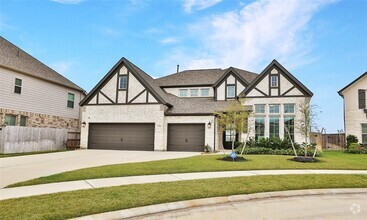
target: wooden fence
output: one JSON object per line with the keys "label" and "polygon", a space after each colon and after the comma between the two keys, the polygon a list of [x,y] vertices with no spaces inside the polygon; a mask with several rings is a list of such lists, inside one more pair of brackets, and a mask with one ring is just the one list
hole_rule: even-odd
{"label": "wooden fence", "polygon": [[67,139],[68,133],[67,129],[41,128],[31,127],[11,126],[1,127],[0,134],[0,153],[17,153],[24,152],[41,151],[45,151],[58,150],[65,149],[64,144]]}
{"label": "wooden fence", "polygon": [[314,133],[311,136],[311,143],[317,143],[318,147],[323,149],[324,150],[343,150],[346,146],[346,142],[345,133],[328,134],[324,134]]}

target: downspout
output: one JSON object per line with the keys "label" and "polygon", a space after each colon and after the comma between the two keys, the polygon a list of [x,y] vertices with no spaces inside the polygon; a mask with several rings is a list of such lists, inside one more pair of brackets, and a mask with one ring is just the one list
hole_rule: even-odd
{"label": "downspout", "polygon": [[214,143],[213,150],[215,153],[216,141],[216,117],[214,114],[214,124],[213,122],[214,126]]}

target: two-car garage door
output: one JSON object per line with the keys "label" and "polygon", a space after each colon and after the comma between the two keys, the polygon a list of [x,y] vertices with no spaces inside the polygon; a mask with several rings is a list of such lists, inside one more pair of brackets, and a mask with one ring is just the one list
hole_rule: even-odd
{"label": "two-car garage door", "polygon": [[[154,151],[154,137],[155,133],[154,128],[154,123],[89,123],[89,133],[88,148],[93,149],[127,150],[135,150]],[[191,151],[202,152],[204,148],[205,138],[205,124],[168,124],[167,132],[167,151]]]}
{"label": "two-car garage door", "polygon": [[100,149],[123,150],[135,150],[154,151],[154,124],[152,123],[131,124],[127,123],[96,123],[89,125],[89,144],[88,148],[93,149]]}

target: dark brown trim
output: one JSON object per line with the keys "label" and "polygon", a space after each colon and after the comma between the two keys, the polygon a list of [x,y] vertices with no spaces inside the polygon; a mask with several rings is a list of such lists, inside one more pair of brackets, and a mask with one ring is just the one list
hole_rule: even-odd
{"label": "dark brown trim", "polygon": [[146,95],[146,103],[149,103],[149,92],[147,90]]}
{"label": "dark brown trim", "polygon": [[260,75],[255,78],[252,82],[240,95],[240,97],[244,97],[262,80],[265,76],[270,74],[271,67],[272,68],[277,67],[278,73],[281,74],[297,87],[304,95],[303,97],[307,96],[308,97],[312,97],[313,93],[306,87],[288,71],[278,62],[278,61],[274,60],[260,73]]}
{"label": "dark brown trim", "polygon": [[193,85],[195,84],[192,84],[188,85],[175,85],[159,86],[162,88],[174,88],[189,87],[211,87],[214,85],[212,84],[201,84]]}
{"label": "dark brown trim", "polygon": [[286,91],[282,94],[279,96],[283,97],[288,93],[295,88],[297,87],[293,86],[291,88]]}
{"label": "dark brown trim", "polygon": [[[277,96],[267,96],[269,97],[261,96],[250,96],[247,98],[280,98]],[[291,97],[289,98],[294,97],[306,97],[303,95],[294,95],[290,96],[285,96],[287,97]]]}
{"label": "dark brown trim", "polygon": [[338,93],[342,98],[343,96],[342,92],[350,86],[361,79],[362,78],[367,75],[367,71],[364,73],[356,79],[343,88],[339,91],[338,92]]}
{"label": "dark brown trim", "polygon": [[96,99],[96,104],[99,104],[99,90],[96,95],[97,96]]}
{"label": "dark brown trim", "polygon": [[148,90],[145,89],[139,93],[127,103],[131,103],[135,100],[141,95]]}
{"label": "dark brown trim", "polygon": [[165,116],[211,116],[215,114],[212,113],[165,113]]}
{"label": "dark brown trim", "polygon": [[254,89],[262,94],[266,97],[269,97],[269,95],[268,95],[259,89],[255,87]]}
{"label": "dark brown trim", "polygon": [[105,94],[101,91],[98,92],[101,94],[112,103],[116,103],[111,99]]}
{"label": "dark brown trim", "polygon": [[114,103],[108,104],[108,103],[92,104],[85,104],[85,106],[92,106],[107,105],[143,105],[143,104],[147,105],[147,104],[151,105],[155,105],[160,104],[158,105],[163,105],[163,104],[156,102],[158,103]]}
{"label": "dark brown trim", "polygon": [[130,73],[129,69],[127,69],[127,74],[126,75],[127,79],[127,83],[126,94],[124,95],[126,95],[125,99],[125,103],[128,103],[128,96],[129,86],[129,82],[131,71]]}
{"label": "dark brown trim", "polygon": [[225,101],[227,101],[227,80],[228,76],[225,80]]}
{"label": "dark brown trim", "polygon": [[120,78],[119,72],[120,74],[120,69],[119,69],[117,77],[116,93],[116,99],[115,103],[118,103],[118,99],[119,89],[118,91],[119,85],[119,78],[120,80],[119,76]]}
{"label": "dark brown trim", "polygon": [[246,85],[244,86],[248,86],[250,84],[232,67],[230,67],[213,85],[213,87],[217,87],[221,84],[223,84],[221,83],[229,77],[227,76],[231,74],[233,75],[239,79],[239,81],[243,82]]}

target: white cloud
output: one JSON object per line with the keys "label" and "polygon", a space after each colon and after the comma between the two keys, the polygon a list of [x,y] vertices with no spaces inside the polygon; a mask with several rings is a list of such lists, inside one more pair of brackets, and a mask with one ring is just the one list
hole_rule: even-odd
{"label": "white cloud", "polygon": [[78,4],[84,1],[85,0],[53,0],[51,1],[63,4]]}
{"label": "white cloud", "polygon": [[310,56],[313,47],[312,38],[313,33],[309,23],[312,18],[320,8],[335,1],[320,0],[320,1],[315,0],[311,1],[305,0],[296,1],[292,0],[260,0],[247,5],[242,6],[240,10],[232,11],[221,14],[208,17],[197,23],[190,25],[189,29],[190,37],[194,39],[199,47],[191,48],[176,48],[169,53],[169,63],[181,63],[187,68],[200,68],[223,67],[234,66],[251,70],[258,70],[259,67],[264,68],[272,59],[276,59],[287,66],[294,67],[308,63],[313,62],[315,58]]}
{"label": "white cloud", "polygon": [[57,72],[63,75],[63,76],[67,76],[70,72],[74,64],[74,62],[69,60],[65,61],[58,61],[50,64],[50,67],[56,71]]}
{"label": "white cloud", "polygon": [[194,10],[202,10],[213,6],[217,4],[223,0],[185,0],[184,3],[183,8],[184,6],[184,11],[187,13],[191,13],[193,9]]}
{"label": "white cloud", "polygon": [[179,41],[179,39],[174,37],[168,37],[163,39],[159,42],[162,44],[171,44],[178,43]]}

